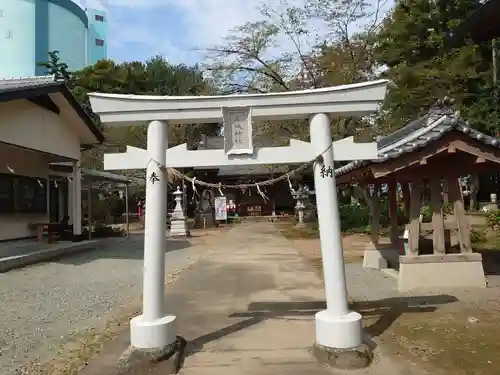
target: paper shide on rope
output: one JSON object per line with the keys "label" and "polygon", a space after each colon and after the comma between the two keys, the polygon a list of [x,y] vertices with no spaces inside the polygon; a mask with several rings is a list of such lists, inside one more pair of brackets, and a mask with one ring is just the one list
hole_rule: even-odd
{"label": "paper shide on rope", "polygon": [[[322,154],[332,147],[331,143],[323,152],[310,161],[293,170],[278,177],[256,183],[238,184],[231,185],[220,183],[211,183],[198,180],[194,177],[189,177],[186,175],[182,174],[182,178],[186,181],[192,184],[195,195],[197,194],[196,189],[196,185],[198,185],[207,188],[219,189],[222,195],[222,189],[228,189],[249,190],[256,185],[257,191],[261,196],[265,197],[265,195],[260,188],[261,187],[270,186],[287,179],[291,193],[295,191],[290,181],[290,177],[306,170],[317,163],[323,164],[323,158]],[[327,177],[325,176],[333,177],[334,169],[330,166],[326,167],[322,164],[322,177]]]}
{"label": "paper shide on rope", "polygon": [[295,194],[295,189],[294,189],[289,176],[288,173],[286,176],[287,178],[289,189],[292,196],[296,195]]}
{"label": "paper shide on rope", "polygon": [[197,196],[199,196],[196,186],[196,177],[193,177],[191,182],[192,186],[193,194],[191,202],[195,202],[194,201]]}
{"label": "paper shide on rope", "polygon": [[261,196],[265,203],[267,203],[268,199],[268,198],[260,188],[259,184],[256,184],[257,191],[260,196]]}

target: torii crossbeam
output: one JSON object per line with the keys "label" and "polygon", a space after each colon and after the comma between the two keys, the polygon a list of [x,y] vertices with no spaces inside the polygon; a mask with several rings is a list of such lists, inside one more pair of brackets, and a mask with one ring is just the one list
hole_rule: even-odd
{"label": "torii crossbeam", "polygon": [[[282,164],[297,164],[309,162],[317,156],[311,143],[290,139],[290,145],[283,147],[270,147],[256,148],[252,156],[239,156],[228,157],[225,150],[198,150],[194,151],[188,150],[185,143],[166,150],[166,161],[167,167],[176,168],[201,167],[207,168],[225,166],[261,165]],[[352,136],[332,143],[334,160],[339,161],[366,160],[372,160],[377,158],[377,143],[355,143]],[[145,169],[150,158],[146,150],[128,145],[125,153],[104,154],[104,170],[110,170]]]}

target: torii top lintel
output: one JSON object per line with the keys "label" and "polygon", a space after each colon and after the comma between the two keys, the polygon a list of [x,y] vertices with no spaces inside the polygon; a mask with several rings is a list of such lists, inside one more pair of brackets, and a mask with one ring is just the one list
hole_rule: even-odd
{"label": "torii top lintel", "polygon": [[156,120],[168,121],[179,124],[210,123],[221,122],[223,117],[222,108],[233,107],[251,107],[252,119],[296,119],[305,118],[316,113],[323,113],[341,116],[361,116],[373,113],[384,99],[388,83],[387,79],[366,82],[340,86],[278,93],[231,95],[221,96],[152,96],[93,93],[89,94],[92,109],[100,118],[103,123],[110,126],[130,126],[143,124]]}

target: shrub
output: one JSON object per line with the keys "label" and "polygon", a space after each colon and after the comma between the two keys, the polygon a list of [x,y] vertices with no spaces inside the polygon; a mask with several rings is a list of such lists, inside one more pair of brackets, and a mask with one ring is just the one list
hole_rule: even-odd
{"label": "shrub", "polygon": [[[339,209],[341,224],[341,231],[354,231],[362,233],[370,233],[371,224],[371,216],[369,207],[364,204],[353,205],[345,203],[341,203]],[[388,200],[385,198],[381,198],[380,203],[380,215],[379,224],[381,228],[388,227],[390,224],[390,217],[388,204]],[[403,205],[399,203],[397,207],[398,224],[401,225],[407,222],[407,219],[404,214]]]}
{"label": "shrub", "polygon": [[97,224],[93,229],[92,236],[95,238],[102,238],[117,237],[121,237],[125,235],[125,231],[123,229],[119,228],[115,228],[111,227],[112,226]]}
{"label": "shrub", "polygon": [[487,223],[492,229],[496,231],[500,231],[500,210],[498,210],[491,213],[487,216]]}
{"label": "shrub", "polygon": [[421,211],[420,211],[423,218],[422,217],[422,222],[426,222],[425,223],[433,221],[432,220],[432,210],[430,206],[428,205],[424,205],[421,207]]}
{"label": "shrub", "polygon": [[340,204],[339,209],[340,218],[341,224],[341,230],[346,231],[351,229],[356,228],[366,227],[370,222],[370,215],[369,208],[363,205]]}
{"label": "shrub", "polygon": [[474,243],[483,243],[487,241],[487,237],[485,232],[483,231],[479,231],[472,229],[471,232],[471,242]]}
{"label": "shrub", "polygon": [[443,209],[443,213],[446,215],[452,214],[453,212],[454,206],[453,208],[453,203],[449,202],[448,202],[444,204]]}

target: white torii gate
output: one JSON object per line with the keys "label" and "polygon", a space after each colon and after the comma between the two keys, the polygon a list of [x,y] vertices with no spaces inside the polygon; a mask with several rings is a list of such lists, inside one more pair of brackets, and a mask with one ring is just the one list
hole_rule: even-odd
{"label": "white torii gate", "polygon": [[[124,95],[93,93],[89,95],[93,111],[98,114],[105,125],[116,126],[148,125],[147,150],[127,146],[126,153],[105,155],[104,163],[107,170],[147,168],[143,300],[143,314],[131,320],[131,345],[139,349],[161,349],[176,341],[175,316],[164,313],[164,292],[166,232],[166,190],[165,167],[214,167],[234,165],[285,164],[308,162],[321,155],[324,162],[314,164],[314,175],[327,308],[316,314],[316,346],[334,349],[351,349],[362,345],[362,317],[358,312],[349,312],[337,195],[333,169],[333,160],[368,160],[377,158],[376,143],[354,144],[352,137],[332,143],[329,115],[340,116],[361,116],[373,113],[384,99],[388,81],[380,80],[370,82],[327,88],[281,93],[220,96],[174,97]],[[289,147],[254,148],[252,142],[252,120],[278,119],[282,120],[309,118],[311,143],[292,140]],[[178,124],[213,123],[224,121],[225,150],[211,150],[189,151],[185,144],[167,150],[167,122]]]}

